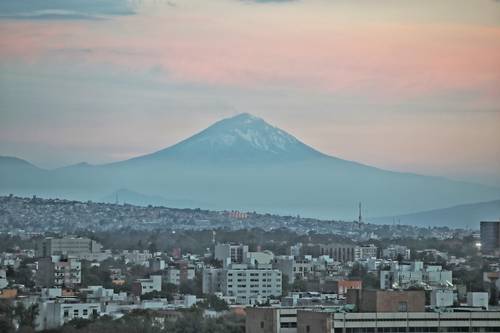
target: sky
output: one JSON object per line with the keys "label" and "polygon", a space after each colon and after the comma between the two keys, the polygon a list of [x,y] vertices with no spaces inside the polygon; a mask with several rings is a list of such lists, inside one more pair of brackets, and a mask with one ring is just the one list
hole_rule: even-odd
{"label": "sky", "polygon": [[500,186],[500,0],[358,0],[132,0],[3,0],[0,4],[0,155],[17,156],[47,169],[82,162],[97,164],[120,160],[152,152],[174,144],[222,118],[246,112],[259,116],[326,154],[387,169],[439,176]]}

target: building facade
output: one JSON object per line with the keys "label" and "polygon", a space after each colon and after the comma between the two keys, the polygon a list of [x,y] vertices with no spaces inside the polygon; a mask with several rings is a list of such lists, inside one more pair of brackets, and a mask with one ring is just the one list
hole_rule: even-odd
{"label": "building facade", "polygon": [[385,333],[389,332],[410,333],[461,332],[500,332],[500,312],[430,312],[384,313],[360,313],[338,312],[334,309],[288,308],[259,307],[246,309],[247,314],[245,332],[250,333]]}
{"label": "building facade", "polygon": [[150,278],[146,279],[139,279],[133,282],[131,288],[132,293],[137,296],[140,296],[154,291],[158,291],[158,292],[162,290],[162,276],[160,275],[151,275]]}
{"label": "building facade", "polygon": [[344,263],[348,262],[352,262],[356,260],[356,256],[358,252],[357,246],[353,245],[341,244],[332,244],[328,245],[320,245],[320,255],[327,255],[335,261]]}
{"label": "building facade", "polygon": [[500,221],[493,222],[491,221],[482,221],[480,224],[481,248],[481,253],[488,255],[500,255]]}
{"label": "building facade", "polygon": [[211,268],[203,270],[203,292],[212,294],[218,292],[222,292],[223,296],[234,297],[238,304],[253,304],[258,300],[268,299],[270,297],[277,297],[281,296],[282,290],[282,275],[279,270],[273,269],[271,265],[260,265],[253,267],[252,266],[231,264],[229,267],[219,269]]}
{"label": "building facade", "polygon": [[349,304],[355,304],[358,311],[363,312],[425,312],[425,292],[422,290],[409,291],[387,290],[365,290],[349,289],[347,292],[346,302]]}
{"label": "building facade", "polygon": [[500,332],[500,312],[453,312],[449,313],[427,312],[387,313],[336,313],[317,311],[298,311],[297,316],[297,333],[360,333],[373,332],[377,333],[394,332],[408,333],[415,332],[423,333],[444,332]]}
{"label": "building facade", "polygon": [[36,284],[40,287],[74,287],[81,284],[82,275],[81,270],[81,261],[75,258],[62,258],[58,256],[54,256],[52,257],[41,258],[37,261]]}
{"label": "building facade", "polygon": [[240,264],[244,263],[247,256],[248,250],[248,246],[240,244],[216,244],[214,252],[214,258],[224,263],[226,263],[229,258],[231,263]]}
{"label": "building facade", "polygon": [[74,255],[72,256],[88,255],[94,253],[101,253],[102,247],[99,243],[88,238],[81,238],[65,237],[63,238],[46,238],[37,243],[36,255],[39,257],[46,257],[54,255]]}
{"label": "building facade", "polygon": [[101,307],[100,303],[80,303],[53,301],[46,301],[39,304],[39,311],[35,321],[35,327],[37,331],[55,329],[59,328],[64,324],[74,319],[80,318],[81,319],[89,319],[100,316],[101,311]]}

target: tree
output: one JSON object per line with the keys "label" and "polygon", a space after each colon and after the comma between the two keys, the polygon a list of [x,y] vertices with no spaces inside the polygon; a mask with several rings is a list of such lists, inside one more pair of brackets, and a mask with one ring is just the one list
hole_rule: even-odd
{"label": "tree", "polygon": [[6,301],[0,301],[0,332],[5,332],[7,333],[14,332],[13,317],[13,313],[14,313],[12,305],[11,305]]}
{"label": "tree", "polygon": [[35,328],[35,320],[39,312],[38,305],[34,304],[26,308],[22,302],[18,302],[14,308],[14,317],[18,322],[20,327],[24,327]]}
{"label": "tree", "polygon": [[196,285],[195,281],[189,280],[188,280],[180,283],[179,290],[181,294],[186,294],[195,295],[196,293]]}
{"label": "tree", "polygon": [[226,311],[230,309],[227,303],[222,299],[212,294],[210,294],[206,296],[205,304],[206,308],[212,309],[218,312],[222,311]]}
{"label": "tree", "polygon": [[355,263],[349,275],[350,278],[355,279],[361,280],[364,288],[378,288],[379,283],[378,278],[375,274],[368,272],[368,270],[362,265],[358,263]]}
{"label": "tree", "polygon": [[290,289],[289,278],[287,274],[282,274],[282,296],[287,296]]}
{"label": "tree", "polygon": [[16,282],[17,283],[22,284],[29,288],[30,288],[34,287],[35,283],[34,282],[32,269],[28,266],[26,261],[24,260],[20,265],[13,275]]}
{"label": "tree", "polygon": [[302,292],[308,291],[307,290],[307,285],[306,281],[301,278],[298,274],[291,286],[291,291]]}

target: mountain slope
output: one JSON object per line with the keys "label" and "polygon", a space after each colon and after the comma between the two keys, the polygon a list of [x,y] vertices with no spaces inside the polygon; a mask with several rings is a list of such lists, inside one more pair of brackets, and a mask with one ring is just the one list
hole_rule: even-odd
{"label": "mountain slope", "polygon": [[289,134],[268,124],[263,120],[247,114],[242,115],[222,120],[193,136],[170,147],[151,154],[124,161],[99,166],[81,165],[53,170],[10,168],[10,176],[0,178],[0,193],[60,197],[82,200],[99,200],[120,189],[126,188],[141,194],[141,204],[147,204],[148,197],[165,198],[171,206],[181,202],[183,207],[215,209],[234,209],[285,214],[295,214],[322,218],[357,219],[357,202],[362,201],[366,216],[393,216],[475,202],[494,200],[500,198],[500,188],[454,181],[443,178],[388,171],[325,155],[304,144]]}
{"label": "mountain slope", "polygon": [[436,226],[448,226],[452,225],[458,227],[478,227],[480,221],[495,220],[500,219],[500,200],[475,203],[461,205],[440,209],[396,216],[373,218],[368,220],[371,222],[387,224],[395,222],[409,225]]}
{"label": "mountain slope", "polygon": [[309,158],[326,157],[322,153],[304,144],[291,135],[266,123],[263,119],[244,113],[217,122],[206,129],[170,147],[151,154],[134,158],[125,162],[160,161],[173,160],[177,162],[184,161],[197,161],[221,163],[254,163],[276,161],[298,161]]}

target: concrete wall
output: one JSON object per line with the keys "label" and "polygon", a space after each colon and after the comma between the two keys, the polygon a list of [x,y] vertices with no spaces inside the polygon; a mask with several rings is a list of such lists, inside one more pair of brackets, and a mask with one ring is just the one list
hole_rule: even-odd
{"label": "concrete wall", "polygon": [[391,291],[369,290],[363,290],[357,304],[360,312],[425,312],[425,292],[420,290],[416,291]]}
{"label": "concrete wall", "polygon": [[299,310],[297,313],[297,333],[330,333],[332,329],[331,313],[324,312],[302,311]]}
{"label": "concrete wall", "polygon": [[279,321],[278,312],[276,309],[268,308],[247,308],[246,311],[247,318],[246,319],[246,326],[245,333],[279,333]]}

